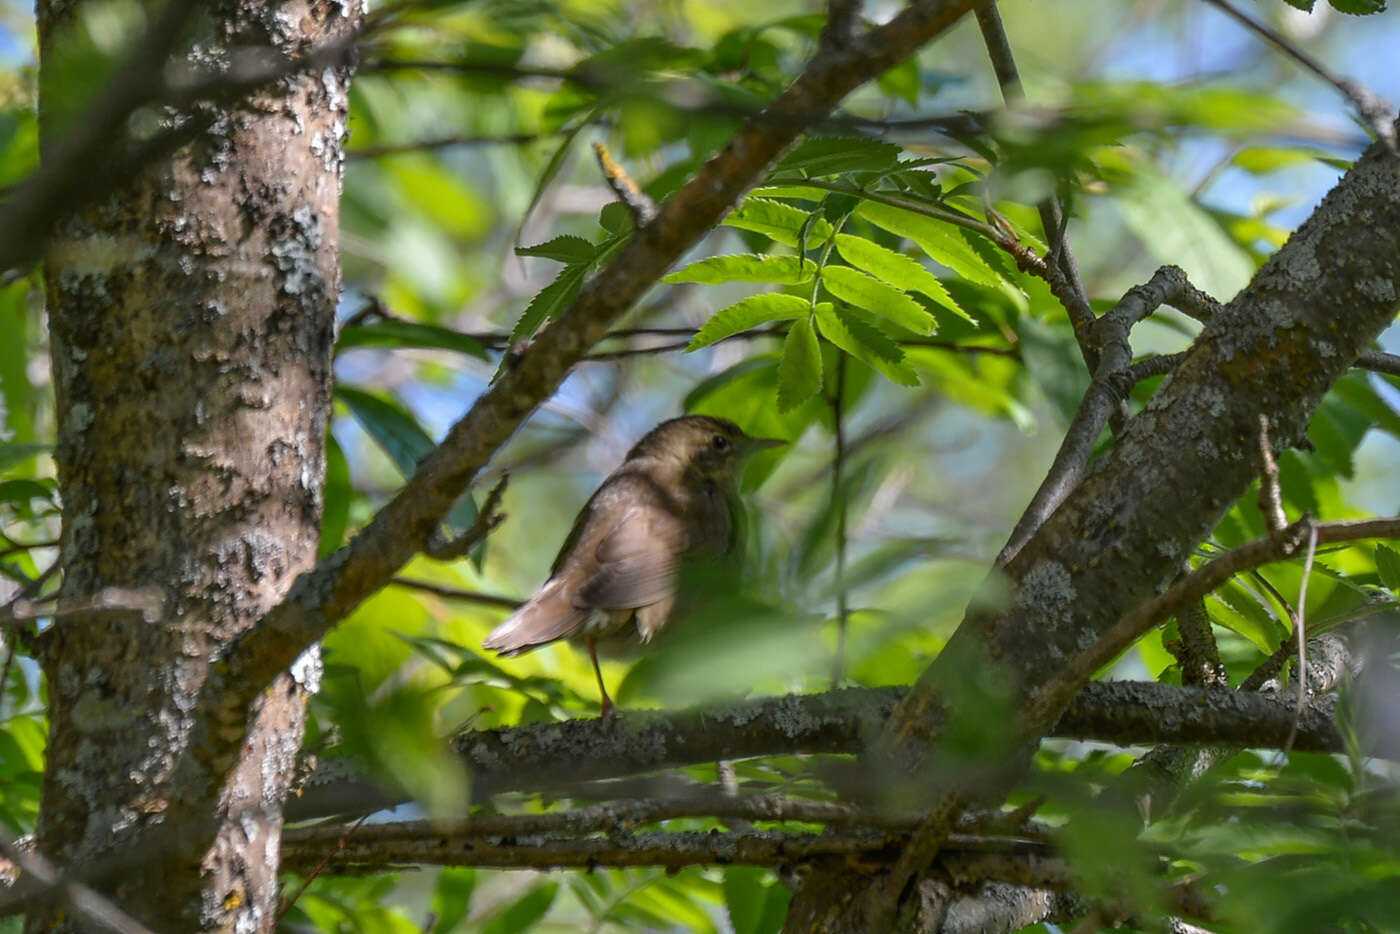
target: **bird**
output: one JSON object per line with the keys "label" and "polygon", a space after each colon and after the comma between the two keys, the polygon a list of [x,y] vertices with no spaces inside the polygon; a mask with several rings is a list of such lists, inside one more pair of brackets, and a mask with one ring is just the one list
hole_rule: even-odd
{"label": "bird", "polygon": [[676,604],[678,574],[684,563],[722,558],[734,545],[735,531],[730,502],[736,498],[741,466],[751,453],[787,443],[781,440],[749,437],[733,421],[704,415],[687,415],[663,421],[640,439],[582,507],[554,562],[548,579],[533,596],[489,634],[482,646],[508,658],[562,639],[584,645],[593,664],[605,721],[616,709],[606,689],[598,661],[598,645],[601,640],[649,643],[668,621]]}

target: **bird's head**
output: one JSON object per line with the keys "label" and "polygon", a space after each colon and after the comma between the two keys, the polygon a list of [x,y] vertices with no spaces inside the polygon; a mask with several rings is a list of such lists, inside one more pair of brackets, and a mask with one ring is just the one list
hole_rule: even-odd
{"label": "bird's head", "polygon": [[684,474],[724,486],[732,483],[746,457],[754,452],[787,443],[778,439],[755,438],[747,435],[734,423],[725,419],[700,415],[688,415],[662,422],[640,440],[629,453],[627,459],[648,458],[669,462],[681,468]]}

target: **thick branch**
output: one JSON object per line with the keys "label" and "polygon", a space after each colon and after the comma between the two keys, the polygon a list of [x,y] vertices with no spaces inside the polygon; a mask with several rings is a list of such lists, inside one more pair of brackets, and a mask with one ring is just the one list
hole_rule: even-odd
{"label": "thick branch", "polygon": [[[379,872],[395,863],[510,868],[549,868],[608,866],[657,866],[673,869],[694,865],[755,865],[779,868],[807,863],[827,857],[876,856],[893,852],[904,834],[863,828],[820,833],[767,831],[731,832],[689,831],[628,833],[619,829],[605,837],[556,834],[495,835],[478,833],[468,820],[449,826],[420,821],[364,826],[331,859],[328,866],[341,871]],[[1066,887],[1072,880],[1064,860],[1051,855],[1043,843],[1015,839],[954,835],[938,866],[939,873],[957,880],[994,880],[1041,887]],[[345,834],[341,826],[288,829],[283,839],[283,866],[304,871],[320,861],[327,850],[340,844]]]}
{"label": "thick branch", "polygon": [[[461,733],[453,743],[472,776],[474,793],[478,798],[500,792],[579,789],[586,784],[694,764],[767,755],[814,754],[859,754],[904,693],[894,688],[850,688],[819,694],[746,700],[726,707],[677,711],[628,711],[610,723],[588,719]],[[1115,681],[1087,683],[1049,735],[1130,745],[1161,743],[1211,743],[1277,748],[1287,739],[1294,707],[1274,694],[1180,687],[1146,682]],[[332,760],[315,773],[286,809],[289,820],[395,806],[404,797],[384,791]],[[1333,722],[1331,698],[1320,698],[1306,708],[1294,748],[1311,751],[1344,751],[1343,739]],[[794,818],[834,821],[834,811]],[[1376,748],[1373,754],[1400,758],[1400,749]]]}

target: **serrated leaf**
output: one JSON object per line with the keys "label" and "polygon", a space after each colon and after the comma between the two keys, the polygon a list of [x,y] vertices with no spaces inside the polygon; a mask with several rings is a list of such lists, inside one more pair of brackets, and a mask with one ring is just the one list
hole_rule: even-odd
{"label": "serrated leaf", "polygon": [[807,300],[781,293],[767,293],[746,298],[715,313],[700,330],[686,348],[688,353],[759,325],[773,321],[795,319],[807,314],[811,307]]}
{"label": "serrated leaf", "polygon": [[596,256],[596,248],[594,244],[581,237],[570,235],[561,235],[550,240],[533,246],[515,248],[516,255],[523,256],[538,257],[555,260],[567,264],[585,264],[593,261]]}
{"label": "serrated leaf", "polygon": [[867,239],[847,234],[838,234],[835,239],[837,249],[850,264],[902,290],[919,292],[976,326],[977,322],[957,304],[936,276],[916,260],[888,249]]}
{"label": "serrated leaf", "polygon": [[857,210],[857,214],[879,227],[910,239],[933,259],[968,280],[992,288],[998,288],[1003,281],[996,271],[971,249],[955,229],[943,222],[904,209],[867,201]]}
{"label": "serrated leaf", "polygon": [[932,314],[916,301],[898,289],[853,268],[841,266],[826,266],[822,272],[823,285],[835,296],[851,304],[865,309],[917,334],[932,334],[936,321]]}
{"label": "serrated leaf", "polygon": [[380,446],[406,479],[412,475],[418,463],[434,446],[434,442],[407,411],[394,403],[353,387],[337,386],[334,393],[348,408],[357,421]]}
{"label": "serrated leaf", "polygon": [[566,266],[554,281],[542,289],[529,303],[514,328],[510,338],[512,343],[530,338],[544,322],[555,317],[569,305],[577,294],[583,282],[586,272],[586,266]]}
{"label": "serrated leaf", "polygon": [[810,223],[806,239],[809,244],[821,243],[831,236],[833,228],[829,223],[819,217],[812,219],[811,213],[778,201],[750,197],[723,221],[724,225],[756,232],[791,247],[798,247],[802,240],[802,229]]}
{"label": "serrated leaf", "polygon": [[919,386],[919,376],[906,361],[904,351],[883,332],[846,310],[837,311],[832,303],[818,303],[814,309],[817,326],[826,339],[855,358],[865,363],[897,384],[908,386]]}
{"label": "serrated leaf", "polygon": [[1382,12],[1386,10],[1387,6],[1386,0],[1329,0],[1330,6],[1342,13],[1356,15],[1368,15]]}
{"label": "serrated leaf", "polygon": [[792,150],[775,168],[774,173],[801,171],[810,176],[824,176],[855,171],[880,171],[895,167],[901,150],[896,144],[862,137],[847,138],[833,137],[808,138]]}
{"label": "serrated leaf", "polygon": [[1379,575],[1384,585],[1393,592],[1400,593],[1400,554],[1386,545],[1377,545],[1375,560]]}
{"label": "serrated leaf", "polygon": [[790,412],[820,391],[822,379],[822,364],[820,348],[810,317],[801,317],[793,323],[785,340],[778,375],[778,407],[780,412]]}
{"label": "serrated leaf", "polygon": [[417,322],[396,320],[385,320],[366,325],[351,325],[343,328],[337,338],[336,346],[337,352],[355,347],[410,348],[432,348],[448,350],[486,359],[487,354],[484,346],[476,339],[444,327]]}
{"label": "serrated leaf", "polygon": [[815,262],[796,257],[759,254],[733,254],[702,259],[664,277],[662,282],[712,284],[741,281],[796,285],[810,280],[817,270]]}

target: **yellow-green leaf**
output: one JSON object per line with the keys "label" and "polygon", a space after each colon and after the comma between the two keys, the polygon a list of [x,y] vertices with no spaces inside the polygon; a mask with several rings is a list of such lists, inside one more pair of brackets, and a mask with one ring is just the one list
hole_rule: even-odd
{"label": "yellow-green leaf", "polygon": [[810,303],[804,299],[781,293],[767,293],[746,298],[715,313],[696,335],[686,350],[691,351],[707,346],[727,337],[768,322],[793,319],[806,315],[810,310]]}
{"label": "yellow-green leaf", "polygon": [[934,274],[917,261],[864,238],[846,234],[838,234],[835,239],[837,249],[850,264],[900,289],[919,292],[973,324],[978,324],[965,310],[961,308]]}
{"label": "yellow-green leaf", "polygon": [[795,247],[800,246],[802,230],[808,224],[807,244],[817,244],[823,242],[832,234],[831,224],[819,217],[812,219],[811,213],[778,201],[751,197],[723,221],[724,225],[754,231],[788,246]]}
{"label": "yellow-green leaf", "polygon": [[934,331],[935,320],[932,314],[916,301],[898,289],[853,268],[841,266],[826,266],[822,272],[823,285],[835,296],[849,303],[865,309],[917,334],[930,334]]}
{"label": "yellow-green leaf", "polygon": [[817,270],[814,262],[796,257],[753,254],[738,254],[712,257],[700,260],[666,276],[662,281],[669,283],[686,283],[715,284],[738,281],[779,283],[795,285],[810,280]]}
{"label": "yellow-green leaf", "polygon": [[911,240],[933,259],[968,280],[992,288],[999,288],[1002,279],[961,237],[957,230],[946,223],[911,211],[879,203],[866,201],[857,210],[857,214],[878,226]]}

